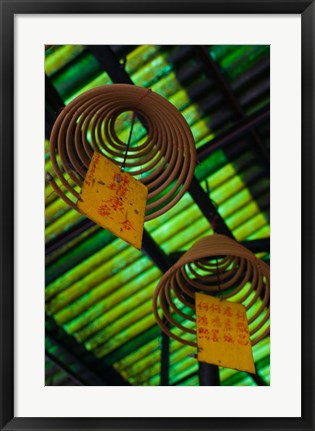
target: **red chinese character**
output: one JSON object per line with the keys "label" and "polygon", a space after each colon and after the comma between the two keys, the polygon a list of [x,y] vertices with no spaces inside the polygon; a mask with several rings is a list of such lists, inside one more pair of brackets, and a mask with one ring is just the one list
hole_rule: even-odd
{"label": "red chinese character", "polygon": [[118,188],[117,184],[116,183],[112,183],[108,186],[107,187],[108,189],[116,191]]}
{"label": "red chinese character", "polygon": [[117,192],[120,196],[125,196],[128,190],[129,190],[128,187],[130,180],[125,176],[123,176],[118,189]]}
{"label": "red chinese character", "polygon": [[233,315],[233,311],[231,306],[228,306],[223,309],[223,314],[229,317],[232,317]]}
{"label": "red chinese character", "polygon": [[207,335],[209,334],[209,330],[206,328],[201,327],[199,328],[198,329],[198,333]]}
{"label": "red chinese character", "polygon": [[124,176],[123,174],[122,179],[123,184],[125,187],[129,185],[130,181],[130,178],[125,175]]}
{"label": "red chinese character", "polygon": [[212,329],[211,332],[211,338],[213,342],[218,342],[219,340],[219,330],[217,329]]}
{"label": "red chinese character", "polygon": [[201,311],[208,311],[209,307],[208,303],[201,301],[199,301],[197,305],[198,309]]}
{"label": "red chinese character", "polygon": [[106,216],[112,219],[114,219],[110,216],[111,212],[111,209],[107,206],[109,205],[103,204],[102,204],[98,207],[98,211],[99,215],[104,216]]}
{"label": "red chinese character", "polygon": [[237,341],[238,343],[239,344],[244,346],[249,344],[249,341],[245,334],[239,334],[238,337]]}
{"label": "red chinese character", "polygon": [[233,337],[229,334],[224,334],[223,340],[225,341],[223,342],[232,343],[234,342]]}
{"label": "red chinese character", "polygon": [[248,329],[244,322],[237,322],[237,330],[240,332],[244,333],[248,333]]}
{"label": "red chinese character", "polygon": [[215,312],[219,314],[221,313],[221,306],[218,304],[211,304],[209,308],[212,312]]}
{"label": "red chinese character", "polygon": [[128,220],[123,221],[125,222],[120,223],[123,227],[125,229],[129,231],[131,229],[135,230],[130,221]]}
{"label": "red chinese character", "polygon": [[223,328],[224,328],[225,331],[231,331],[232,329],[232,321],[229,319],[225,319]]}
{"label": "red chinese character", "polygon": [[203,315],[201,316],[197,316],[197,321],[198,325],[208,325],[208,323],[207,316]]}
{"label": "red chinese character", "polygon": [[128,190],[128,185],[130,181],[131,180],[127,177],[119,174],[114,174],[113,179],[113,181],[107,188],[116,192],[116,196],[124,197],[126,194]]}
{"label": "red chinese character", "polygon": [[236,316],[239,321],[244,321],[242,322],[246,321],[246,317],[244,313],[240,311],[239,310],[236,314]]}
{"label": "red chinese character", "polygon": [[121,197],[125,197],[126,194],[128,190],[126,187],[121,186],[117,189],[116,194]]}
{"label": "red chinese character", "polygon": [[115,211],[119,210],[122,214],[124,210],[124,205],[122,201],[119,197],[115,196],[113,197],[112,197],[106,202],[109,202],[111,208]]}
{"label": "red chinese character", "polygon": [[215,327],[217,328],[221,327],[221,321],[219,316],[217,316],[211,320],[211,324]]}

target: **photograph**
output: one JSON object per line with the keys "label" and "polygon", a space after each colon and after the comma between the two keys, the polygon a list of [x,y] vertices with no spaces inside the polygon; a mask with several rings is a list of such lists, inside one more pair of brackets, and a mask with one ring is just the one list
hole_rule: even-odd
{"label": "photograph", "polygon": [[[270,289],[269,285],[270,245],[270,45],[152,46],[54,45],[45,47],[45,204],[46,263],[45,268],[45,385],[108,385],[191,386],[202,385],[249,386],[270,384]],[[168,273],[187,255],[180,276],[168,281]],[[220,299],[217,305],[199,303],[195,297],[198,292],[207,297]],[[194,254],[194,247],[203,247],[202,255]]]}

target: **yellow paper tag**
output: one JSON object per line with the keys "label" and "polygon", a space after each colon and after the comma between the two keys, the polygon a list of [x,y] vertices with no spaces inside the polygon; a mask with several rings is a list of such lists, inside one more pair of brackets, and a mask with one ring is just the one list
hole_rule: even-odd
{"label": "yellow paper tag", "polygon": [[198,360],[204,362],[256,374],[249,334],[245,308],[242,304],[234,303],[207,295],[196,293],[196,318],[197,332]]}
{"label": "yellow paper tag", "polygon": [[97,152],[95,152],[90,163],[82,188],[77,205],[81,212],[88,216],[93,221],[122,239],[126,241],[138,249],[141,249],[143,232],[145,210],[146,206],[148,192],[147,187],[127,173],[121,172],[120,168],[108,159]]}

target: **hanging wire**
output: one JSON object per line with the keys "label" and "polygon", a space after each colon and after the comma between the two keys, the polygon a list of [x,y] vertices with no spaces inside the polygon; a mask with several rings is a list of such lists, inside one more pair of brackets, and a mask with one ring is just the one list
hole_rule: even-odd
{"label": "hanging wire", "polygon": [[223,299],[222,296],[221,285],[220,276],[219,265],[218,258],[216,258],[216,262],[217,276],[218,290],[220,299],[222,300]]}
{"label": "hanging wire", "polygon": [[129,135],[128,140],[124,157],[121,167],[121,172],[124,172],[125,167],[126,163],[127,156],[130,145],[132,135],[135,121],[135,111],[133,111],[131,119],[131,126]]}

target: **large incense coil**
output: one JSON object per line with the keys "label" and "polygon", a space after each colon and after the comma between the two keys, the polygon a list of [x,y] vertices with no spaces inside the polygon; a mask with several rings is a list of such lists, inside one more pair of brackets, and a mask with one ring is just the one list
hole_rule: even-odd
{"label": "large incense coil", "polygon": [[[77,200],[94,151],[98,151],[147,186],[148,192],[145,220],[150,220],[164,213],[176,204],[188,188],[193,177],[196,158],[196,151],[193,136],[185,119],[173,105],[161,96],[148,89],[128,84],[113,84],[95,88],[84,93],[72,100],[59,114],[52,129],[50,140],[50,155],[56,179],[48,173],[48,179],[55,191],[68,205],[77,210]],[[147,138],[140,144],[129,147],[127,142],[123,142],[117,135],[115,124],[121,114],[130,111],[135,112],[146,126]]]}
{"label": "large incense coil", "polygon": [[[191,328],[191,323],[188,327],[186,322],[195,322],[195,293],[199,292],[211,295],[219,296],[232,302],[242,303],[245,307],[248,321],[251,344],[255,345],[269,334],[270,305],[269,301],[270,291],[270,270],[268,265],[257,257],[249,250],[234,240],[223,235],[213,234],[198,241],[164,274],[154,292],[153,299],[153,309],[156,320],[163,331],[172,338],[184,344],[197,347],[197,343],[188,334],[196,335],[196,330]],[[175,334],[177,328],[184,332],[180,336]],[[159,307],[163,314],[163,318],[159,313]]]}

